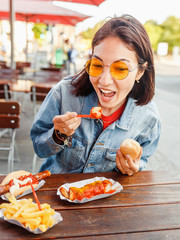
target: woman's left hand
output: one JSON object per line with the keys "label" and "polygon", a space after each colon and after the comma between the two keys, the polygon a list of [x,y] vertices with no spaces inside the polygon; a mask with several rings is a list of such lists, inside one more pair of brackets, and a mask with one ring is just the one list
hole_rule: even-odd
{"label": "woman's left hand", "polygon": [[120,149],[117,150],[116,159],[116,164],[119,170],[124,174],[126,174],[130,176],[139,171],[140,161],[140,160],[142,153],[142,146],[138,157],[136,158],[138,159],[132,160],[132,159],[130,155],[126,154],[125,156],[121,153]]}

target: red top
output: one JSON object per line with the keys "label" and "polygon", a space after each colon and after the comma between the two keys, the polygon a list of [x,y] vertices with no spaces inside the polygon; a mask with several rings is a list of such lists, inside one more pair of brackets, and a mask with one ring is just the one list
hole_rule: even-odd
{"label": "red top", "polygon": [[124,110],[126,105],[126,101],[122,106],[111,115],[109,116],[104,116],[103,113],[101,118],[103,122],[103,130],[106,128],[115,121],[120,118],[123,113]]}

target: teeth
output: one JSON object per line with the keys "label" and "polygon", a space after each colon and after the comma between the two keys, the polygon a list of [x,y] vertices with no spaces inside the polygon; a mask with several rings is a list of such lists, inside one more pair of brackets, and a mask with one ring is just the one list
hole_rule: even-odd
{"label": "teeth", "polygon": [[113,91],[111,91],[100,89],[103,93],[111,93]]}

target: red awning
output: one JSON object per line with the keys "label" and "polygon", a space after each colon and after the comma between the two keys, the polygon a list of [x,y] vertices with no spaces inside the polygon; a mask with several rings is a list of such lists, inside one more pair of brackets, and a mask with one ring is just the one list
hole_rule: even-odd
{"label": "red awning", "polygon": [[[43,0],[13,0],[14,2],[14,10],[16,18],[16,20],[30,22],[42,22],[47,24],[51,23],[55,24],[58,23],[68,25],[75,25],[79,22],[84,20],[90,16],[87,16],[87,15],[79,13],[75,11],[60,7],[55,6],[49,1]],[[10,16],[9,15],[9,1],[0,0],[0,20],[9,20]]]}
{"label": "red awning", "polygon": [[[11,31],[13,32],[13,24],[12,24],[14,20],[26,21],[27,22],[42,22],[47,24],[51,23],[54,24],[58,23],[68,25],[75,25],[79,22],[84,20],[90,16],[85,15],[75,11],[70,10],[70,9],[59,7],[53,5],[52,1],[48,0],[0,0],[0,20],[7,19],[5,20],[10,20]],[[104,1],[105,0],[66,0],[66,2],[83,3],[94,5],[98,5]],[[13,68],[14,64],[14,53],[13,34],[11,34],[11,68]],[[15,14],[15,20],[14,18],[14,13]],[[10,15],[11,12],[11,17]]]}
{"label": "red awning", "polygon": [[[59,24],[70,25],[75,26],[77,23],[82,21],[86,19],[87,17],[66,16],[47,15],[41,14],[31,14],[15,13],[16,22],[17,21],[22,21],[39,23],[52,24]],[[0,12],[0,20],[9,20],[10,16],[9,17],[9,12]]]}
{"label": "red awning", "polygon": [[[106,0],[55,0],[57,1],[68,2],[73,3],[77,3],[86,4],[99,6],[101,3],[105,1]],[[50,1],[48,0],[38,0],[41,1]]]}

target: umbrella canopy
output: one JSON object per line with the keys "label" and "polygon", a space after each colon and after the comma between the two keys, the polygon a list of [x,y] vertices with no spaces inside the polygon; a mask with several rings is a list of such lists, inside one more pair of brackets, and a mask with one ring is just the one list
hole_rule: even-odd
{"label": "umbrella canopy", "polygon": [[[77,3],[86,4],[99,6],[101,3],[105,1],[106,0],[57,0],[55,1],[60,1],[72,3]],[[48,0],[39,0],[42,1],[50,1]]]}
{"label": "umbrella canopy", "polygon": [[[52,23],[56,24],[57,23],[69,25],[75,25],[79,22],[89,17],[89,16],[80,13],[72,10],[60,7],[54,6],[51,1],[42,0],[44,1],[38,0],[39,1],[27,0],[13,0],[14,2],[14,9],[16,20],[30,22],[42,22],[48,24],[48,23]],[[9,20],[10,16],[9,15],[9,1],[0,0],[0,20]]]}
{"label": "umbrella canopy", "polygon": [[[46,0],[0,0],[0,20],[7,19],[5,20],[10,20],[11,32],[11,68],[14,68],[14,38],[13,40],[14,30],[13,23],[15,19],[18,20],[29,22],[42,22],[47,24],[51,23],[55,24],[57,23],[69,25],[75,25],[79,22],[89,17],[89,16],[86,15],[66,8],[58,7],[53,5],[52,1]],[[88,4],[90,3],[94,5],[98,5],[105,0],[72,0],[71,2],[87,3]]]}

